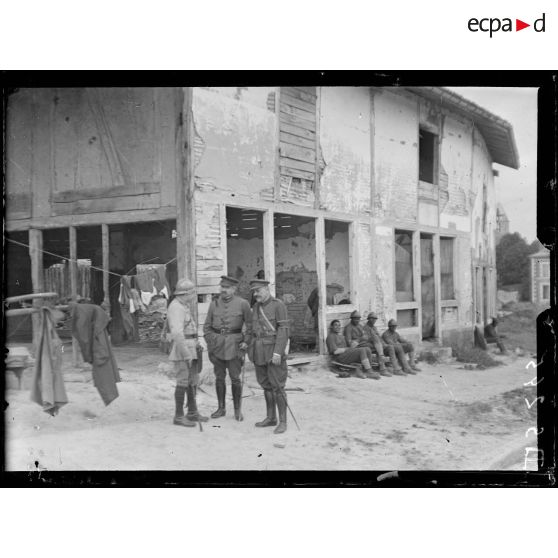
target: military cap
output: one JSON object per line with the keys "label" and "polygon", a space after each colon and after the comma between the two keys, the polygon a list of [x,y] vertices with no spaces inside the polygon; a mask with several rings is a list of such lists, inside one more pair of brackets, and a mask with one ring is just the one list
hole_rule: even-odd
{"label": "military cap", "polygon": [[370,311],[367,317],[368,319],[375,318],[373,319],[378,319],[378,315],[373,311]]}
{"label": "military cap", "polygon": [[351,320],[353,318],[361,318],[361,317],[360,313],[356,310],[352,312],[350,316]]}
{"label": "military cap", "polygon": [[193,282],[187,279],[180,279],[176,284],[174,292],[175,295],[184,295],[182,294],[190,295],[194,294],[195,290],[195,286]]}
{"label": "military cap", "polygon": [[261,287],[265,287],[269,286],[270,282],[266,280],[262,279],[255,279],[250,282],[250,289],[253,290],[257,289]]}
{"label": "military cap", "polygon": [[388,322],[388,327],[395,326],[396,328],[397,324],[397,323],[395,319],[390,319]]}
{"label": "military cap", "polygon": [[227,276],[223,275],[222,277],[221,275],[221,280],[220,285],[223,286],[236,286],[239,284],[239,280],[230,276]]}

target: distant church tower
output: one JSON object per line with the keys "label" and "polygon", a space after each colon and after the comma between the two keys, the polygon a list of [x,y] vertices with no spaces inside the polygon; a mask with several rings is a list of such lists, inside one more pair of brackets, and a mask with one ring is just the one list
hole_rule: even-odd
{"label": "distant church tower", "polygon": [[495,233],[496,237],[496,244],[498,244],[500,240],[504,235],[509,233],[509,220],[501,203],[497,203],[497,213],[496,217],[497,223],[497,228]]}

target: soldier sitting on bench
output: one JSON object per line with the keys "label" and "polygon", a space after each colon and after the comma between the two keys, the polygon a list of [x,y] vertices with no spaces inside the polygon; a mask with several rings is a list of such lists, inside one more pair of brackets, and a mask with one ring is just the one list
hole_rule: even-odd
{"label": "soldier sitting on bench", "polygon": [[330,332],[327,337],[326,342],[328,351],[331,356],[334,363],[336,362],[342,365],[348,365],[356,363],[360,363],[364,369],[364,375],[358,368],[355,375],[360,378],[364,378],[381,379],[380,374],[372,370],[371,364],[373,356],[369,347],[356,347],[352,348],[348,347],[345,338],[341,333],[341,324],[339,320],[333,320],[330,325]]}

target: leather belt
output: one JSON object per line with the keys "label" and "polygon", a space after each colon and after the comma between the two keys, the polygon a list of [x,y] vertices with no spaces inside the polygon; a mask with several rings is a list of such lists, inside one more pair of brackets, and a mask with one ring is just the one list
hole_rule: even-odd
{"label": "leather belt", "polygon": [[197,339],[198,337],[198,335],[196,334],[187,334],[183,336],[186,338],[184,339]]}
{"label": "leather belt", "polygon": [[241,329],[233,330],[229,330],[225,328],[220,329],[212,328],[213,332],[223,335],[232,334],[237,334],[242,333],[242,330]]}

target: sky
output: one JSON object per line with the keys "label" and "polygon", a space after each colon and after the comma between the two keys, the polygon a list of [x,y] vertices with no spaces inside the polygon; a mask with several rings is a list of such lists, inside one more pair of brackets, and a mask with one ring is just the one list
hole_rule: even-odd
{"label": "sky", "polygon": [[451,87],[448,88],[506,120],[512,125],[520,160],[520,168],[516,170],[494,163],[494,168],[500,173],[495,179],[496,191],[498,200],[503,206],[510,221],[510,232],[519,232],[530,244],[536,237],[536,185],[537,163],[537,88]]}

